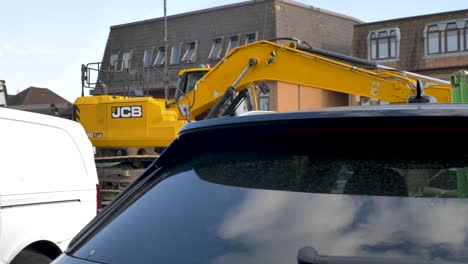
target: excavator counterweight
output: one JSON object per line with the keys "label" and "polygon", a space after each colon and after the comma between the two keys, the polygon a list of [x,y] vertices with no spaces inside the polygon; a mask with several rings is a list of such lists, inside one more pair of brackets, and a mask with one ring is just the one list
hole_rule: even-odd
{"label": "excavator counterweight", "polygon": [[77,98],[75,102],[74,115],[74,119],[82,124],[94,146],[99,147],[117,148],[134,147],[166,147],[172,142],[180,129],[187,121],[178,119],[178,113],[173,109],[167,109],[165,100],[148,97],[136,97],[132,98],[121,96],[102,95],[100,96],[89,96]]}

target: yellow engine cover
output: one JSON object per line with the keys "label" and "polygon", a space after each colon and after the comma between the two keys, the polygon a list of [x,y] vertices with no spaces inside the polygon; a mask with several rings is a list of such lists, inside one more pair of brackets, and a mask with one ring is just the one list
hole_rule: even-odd
{"label": "yellow engine cover", "polygon": [[130,97],[103,95],[97,96],[88,96],[76,98],[75,104],[75,120],[82,124],[90,139],[94,146],[99,147],[167,147],[176,137],[178,132],[187,121],[179,120],[177,113],[173,110],[166,108],[165,100],[146,97]]}

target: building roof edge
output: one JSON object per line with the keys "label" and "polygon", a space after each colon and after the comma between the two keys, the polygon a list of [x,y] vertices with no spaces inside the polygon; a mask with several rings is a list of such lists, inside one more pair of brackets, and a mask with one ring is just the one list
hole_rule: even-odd
{"label": "building roof edge", "polygon": [[[171,19],[188,16],[196,14],[201,14],[214,11],[227,9],[228,8],[232,8],[250,5],[263,2],[280,2],[311,10],[322,13],[345,19],[350,20],[354,22],[360,23],[364,23],[364,22],[356,18],[331,11],[300,3],[290,0],[252,0],[238,3],[230,4],[214,7],[182,13],[167,16],[167,19]],[[126,23],[110,26],[111,30],[133,26],[155,22],[162,21],[165,17],[160,17],[138,21]]]}
{"label": "building roof edge", "polygon": [[354,22],[361,23],[365,23],[365,22],[359,19],[349,16],[335,12],[328,10],[316,7],[309,5],[304,4],[291,0],[277,0],[275,1],[281,2],[303,8],[312,10],[318,12],[344,19],[350,20]]}
{"label": "building roof edge", "polygon": [[404,21],[407,20],[420,19],[436,15],[442,15],[458,13],[468,12],[468,9],[460,9],[462,10],[445,11],[447,12],[434,13],[421,15],[405,17],[392,19],[377,21],[366,23],[362,23],[354,26],[357,27],[366,26],[383,23],[394,22]]}

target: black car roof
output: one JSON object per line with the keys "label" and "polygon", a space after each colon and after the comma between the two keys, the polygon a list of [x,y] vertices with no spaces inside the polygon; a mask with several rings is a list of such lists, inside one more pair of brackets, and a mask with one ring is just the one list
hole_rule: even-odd
{"label": "black car roof", "polygon": [[224,126],[234,126],[242,124],[298,120],[311,119],[336,118],[373,117],[394,117],[417,116],[468,116],[468,104],[406,104],[404,105],[389,105],[371,106],[349,107],[337,107],[295,112],[249,112],[245,115],[230,117],[226,117],[200,121],[190,123],[184,126],[179,132],[180,136],[191,132]]}
{"label": "black car roof", "polygon": [[[393,124],[397,127],[405,127],[418,120],[418,124],[431,126],[436,128],[440,126],[458,127],[457,129],[468,130],[468,104],[412,104],[410,105],[394,105],[351,107],[341,107],[295,112],[263,112],[259,113],[251,112],[240,116],[219,118],[189,123],[180,130],[177,138],[162,154],[154,163],[157,167],[169,161],[190,149],[205,148],[207,143],[222,146],[228,141],[237,141],[250,138],[255,134],[261,134],[272,129],[280,129],[285,127],[317,126],[329,126],[331,122],[337,125],[344,124],[356,127],[365,124],[373,124],[379,127],[386,123]],[[205,143],[197,142],[201,140]]]}

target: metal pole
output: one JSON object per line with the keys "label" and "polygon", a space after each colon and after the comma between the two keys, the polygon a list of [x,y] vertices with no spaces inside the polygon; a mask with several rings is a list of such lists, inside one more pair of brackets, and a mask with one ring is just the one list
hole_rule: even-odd
{"label": "metal pole", "polygon": [[6,107],[7,105],[7,90],[5,80],[0,80],[0,107]]}
{"label": "metal pole", "polygon": [[167,104],[169,100],[169,75],[168,70],[169,72],[168,63],[168,52],[167,31],[167,15],[166,0],[164,0],[164,35],[165,55],[165,61],[164,66],[165,64],[164,84],[164,94],[166,102]]}

